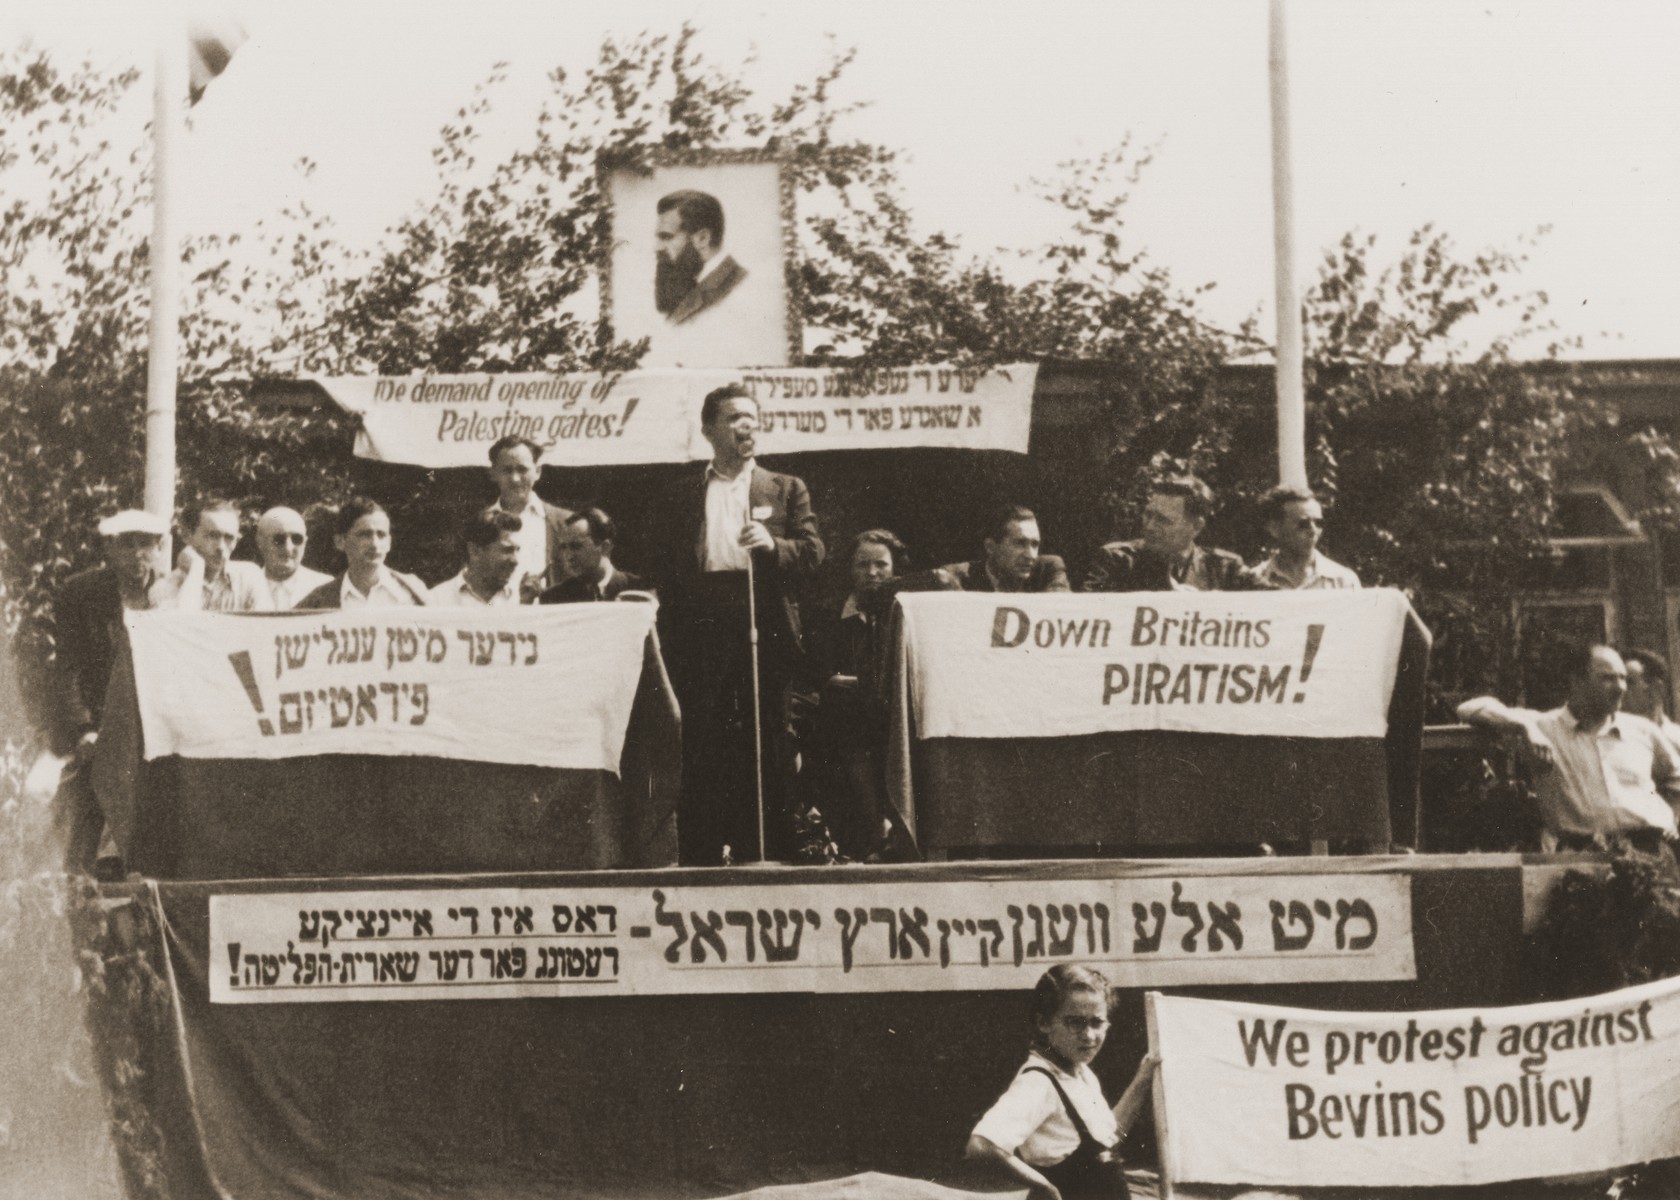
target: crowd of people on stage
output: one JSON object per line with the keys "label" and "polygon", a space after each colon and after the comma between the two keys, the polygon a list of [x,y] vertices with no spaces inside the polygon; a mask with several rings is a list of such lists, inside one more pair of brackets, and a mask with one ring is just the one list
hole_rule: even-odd
{"label": "crowd of people on stage", "polygon": [[[846,552],[852,587],[838,611],[810,624],[801,619],[797,594],[824,560],[825,548],[804,482],[756,464],[759,408],[747,389],[731,384],[706,396],[700,420],[713,457],[663,499],[661,545],[639,547],[654,577],[630,575],[613,562],[619,534],[611,516],[598,507],[562,508],[537,496],[543,447],[525,438],[503,437],[488,452],[497,501],[462,522],[459,573],[431,586],[386,564],[392,541],[390,517],[377,502],[360,496],[341,506],[332,529],[343,569],[332,577],[302,565],[309,533],[301,513],[282,505],[263,513],[254,528],[258,563],[236,560],[241,512],[231,501],[207,501],[184,513],[181,550],[173,570],[161,574],[154,565],[167,531],[161,518],[131,509],[103,521],[107,564],[68,580],[58,600],[58,661],[66,752],[84,766],[94,746],[122,610],[166,608],[229,612],[420,605],[487,606],[658,598],[662,646],[684,718],[684,807],[679,820],[683,862],[742,861],[760,856],[757,795],[761,777],[766,812],[784,815],[795,798],[844,795],[826,806],[846,853],[859,858],[880,851],[891,830],[881,811],[878,751],[885,725],[858,684],[868,670],[876,623],[893,593],[911,588],[1020,593],[1071,591],[1064,561],[1043,551],[1039,522],[1031,509],[1011,504],[996,511],[974,560],[911,573],[905,545],[888,529],[867,530],[853,538]],[[1274,550],[1256,565],[1197,541],[1214,507],[1213,493],[1192,475],[1155,482],[1136,539],[1103,545],[1080,589],[1095,592],[1359,587],[1355,574],[1318,551],[1324,511],[1310,492],[1280,487],[1264,498],[1263,516]],[[763,850],[773,857],[787,853],[788,823],[775,820]],[[753,747],[753,696],[757,695],[760,743]],[[755,623],[757,643],[745,636],[749,611]]]}

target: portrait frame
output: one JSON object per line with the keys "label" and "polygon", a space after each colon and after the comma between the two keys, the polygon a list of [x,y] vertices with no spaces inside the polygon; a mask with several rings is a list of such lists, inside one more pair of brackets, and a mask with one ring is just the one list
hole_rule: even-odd
{"label": "portrait frame", "polygon": [[[650,340],[642,366],[648,368],[738,369],[797,366],[803,357],[803,333],[797,265],[796,184],[786,152],[771,148],[674,149],[645,146],[600,153],[595,167],[602,200],[602,236],[599,263],[600,315],[615,341]],[[697,350],[688,346],[643,297],[651,295],[654,275],[654,209],[647,199],[681,189],[703,190],[718,197],[726,212],[722,254],[741,252],[747,278],[756,277],[750,305],[742,319],[725,323],[710,318],[711,334]],[[730,237],[743,223],[750,235]],[[765,220],[774,221],[773,235],[762,226]]]}

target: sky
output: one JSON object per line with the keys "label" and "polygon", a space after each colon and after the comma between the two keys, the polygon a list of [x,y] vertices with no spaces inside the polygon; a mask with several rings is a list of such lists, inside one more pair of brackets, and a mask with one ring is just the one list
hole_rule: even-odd
{"label": "sky", "polygon": [[[548,69],[586,65],[603,37],[696,25],[701,53],[723,65],[747,61],[748,82],[771,97],[819,70],[835,46],[858,48],[839,98],[868,102],[845,132],[903,150],[906,198],[922,229],[949,231],[976,253],[1035,246],[1058,232],[1060,220],[1030,189],[1065,161],[1099,154],[1126,139],[1154,151],[1128,212],[1132,238],[1184,288],[1215,284],[1202,303],[1207,315],[1227,328],[1254,314],[1270,334],[1273,268],[1266,4],[1262,1],[858,0],[826,5],[704,0],[469,4],[227,0],[252,36],[195,111],[185,173],[188,232],[236,232],[298,197],[333,216],[346,240],[365,244],[420,203],[435,179],[428,154],[437,133],[497,60],[509,63],[510,81],[496,112],[511,132],[536,105]],[[1298,276],[1309,279],[1324,249],[1352,229],[1379,236],[1379,259],[1398,255],[1412,229],[1431,222],[1467,253],[1512,246],[1546,226],[1522,279],[1550,296],[1552,316],[1585,358],[1680,358],[1680,3],[1287,0]],[[150,65],[150,6],[85,0],[14,0],[0,19],[0,36],[106,62]],[[305,154],[319,165],[307,181],[294,166]]]}

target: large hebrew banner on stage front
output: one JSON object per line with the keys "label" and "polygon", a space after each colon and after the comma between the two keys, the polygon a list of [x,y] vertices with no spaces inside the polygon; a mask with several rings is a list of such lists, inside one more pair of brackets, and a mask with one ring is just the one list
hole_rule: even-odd
{"label": "large hebrew banner on stage front", "polygon": [[1174,875],[1165,870],[1131,877],[811,883],[467,888],[224,894],[210,897],[210,961],[229,968],[210,975],[212,1001],[253,1003],[813,992],[826,993],[1030,989],[1045,968],[1059,961],[1098,965],[1119,986],[1414,978],[1410,878],[1404,873]]}

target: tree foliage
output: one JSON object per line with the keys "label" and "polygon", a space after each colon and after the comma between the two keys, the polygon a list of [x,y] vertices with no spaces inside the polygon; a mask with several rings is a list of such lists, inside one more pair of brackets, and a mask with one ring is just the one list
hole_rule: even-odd
{"label": "tree foliage", "polygon": [[[196,238],[185,250],[178,440],[182,502],[213,493],[239,499],[249,520],[270,503],[335,502],[349,485],[348,421],[327,412],[265,412],[248,405],[242,382],[260,374],[622,370],[635,366],[644,347],[619,340],[597,315],[606,208],[597,163],[636,161],[649,150],[761,147],[781,151],[800,195],[794,278],[811,362],[885,366],[1026,361],[1093,364],[1102,407],[1072,489],[1107,503],[1085,526],[1055,532],[1070,547],[1128,527],[1149,479],[1165,469],[1194,469],[1220,489],[1226,508],[1209,539],[1253,552],[1257,530],[1237,517],[1275,478],[1270,373],[1239,361],[1265,351],[1252,326],[1222,331],[1201,315],[1198,300],[1136,246],[1125,218],[1150,155],[1127,144],[1035,183],[1042,198],[1066,215],[1064,234],[1011,260],[972,255],[955,237],[919,227],[903,192],[897,151],[846,136],[845,52],[781,98],[756,95],[741,73],[706,61],[689,30],[605,43],[587,70],[551,73],[549,94],[509,151],[488,157],[505,77],[496,70],[438,134],[436,187],[369,253],[340,244],[327,217],[300,203],[241,236]],[[1409,588],[1448,652],[1444,700],[1469,687],[1510,689],[1510,601],[1552,530],[1563,473],[1595,447],[1641,465],[1653,524],[1680,525],[1680,454],[1658,431],[1620,428],[1610,408],[1583,399],[1567,373],[1512,361],[1522,339],[1547,339],[1543,296],[1521,289],[1522,251],[1462,256],[1441,232],[1423,229],[1385,266],[1374,238],[1350,235],[1327,252],[1305,302],[1310,476],[1331,503],[1331,550],[1373,582]],[[94,563],[97,517],[140,500],[149,279],[150,152],[134,112],[136,73],[61,66],[40,53],[0,50],[0,615],[18,650],[24,691],[37,698],[52,639],[50,598],[66,575]],[[1633,911],[1617,891],[1581,900]]]}
{"label": "tree foliage", "polygon": [[[330,415],[266,414],[247,406],[237,382],[258,374],[621,370],[635,365],[643,348],[617,339],[597,313],[606,213],[598,163],[634,163],[650,149],[767,148],[782,152],[800,195],[795,277],[811,360],[886,367],[948,360],[973,365],[1022,360],[1097,364],[1103,415],[1087,442],[1091,478],[1068,483],[1108,502],[1068,543],[1126,528],[1152,474],[1181,466],[1205,474],[1227,501],[1212,538],[1254,552],[1257,530],[1236,516],[1274,479],[1274,435],[1266,370],[1239,363],[1265,349],[1252,327],[1221,331],[1201,316],[1197,299],[1138,248],[1126,224],[1128,200],[1151,156],[1127,144],[1035,183],[1042,198],[1066,215],[1064,234],[1013,259],[971,255],[956,238],[919,228],[901,188],[896,150],[846,137],[845,52],[783,97],[767,98],[699,53],[693,29],[606,42],[586,70],[552,72],[546,97],[509,137],[498,68],[438,133],[435,187],[370,253],[339,244],[329,219],[299,203],[241,238],[203,238],[188,247],[179,435],[183,499],[214,491],[260,506],[334,499],[345,490],[347,423]],[[1374,239],[1350,235],[1327,253],[1305,303],[1311,476],[1333,504],[1331,549],[1372,580],[1497,610],[1548,533],[1563,466],[1593,439],[1617,441],[1610,412],[1573,394],[1569,376],[1512,361],[1520,337],[1545,337],[1544,298],[1520,289],[1521,252],[1461,256],[1441,233],[1424,229],[1385,267]],[[0,57],[0,166],[39,185],[0,207],[0,387],[12,418],[0,432],[8,622],[33,652],[47,645],[46,598],[67,571],[91,562],[91,528],[98,513],[137,500],[145,355],[149,165],[137,123],[121,121],[135,76],[57,67],[43,55]],[[1662,518],[1673,517],[1677,457],[1661,435],[1637,431]]]}
{"label": "tree foliage", "polygon": [[[1528,242],[1513,250],[1461,255],[1444,233],[1428,227],[1415,232],[1393,263],[1377,268],[1375,238],[1350,235],[1328,253],[1307,300],[1310,472],[1333,503],[1337,550],[1369,581],[1408,588],[1438,635],[1438,719],[1450,719],[1450,703],[1467,691],[1494,690],[1512,696],[1522,684],[1512,603],[1549,559],[1564,487],[1573,480],[1613,477],[1612,463],[1637,463],[1651,504],[1642,514],[1651,532],[1673,525],[1672,499],[1680,494],[1680,470],[1668,437],[1652,428],[1624,426],[1616,406],[1581,387],[1546,316],[1546,296],[1521,285]],[[1517,349],[1539,349],[1540,361],[1517,362]]]}
{"label": "tree foliage", "polygon": [[[1549,529],[1559,477],[1574,441],[1608,424],[1612,414],[1575,396],[1565,375],[1542,375],[1510,358],[1516,336],[1544,336],[1543,296],[1517,290],[1523,256],[1500,251],[1460,258],[1445,235],[1427,227],[1415,233],[1397,262],[1378,272],[1371,261],[1376,239],[1347,236],[1327,257],[1305,305],[1312,369],[1312,469],[1321,487],[1338,501],[1343,550],[1371,579],[1417,588],[1446,571],[1451,557],[1483,579],[1510,573],[1540,546]],[[1473,356],[1463,354],[1462,326],[1491,318],[1495,333]]]}
{"label": "tree foliage", "polygon": [[[97,561],[94,528],[100,515],[139,503],[143,466],[149,272],[150,162],[142,128],[133,120],[135,71],[106,74],[87,66],[62,69],[41,52],[0,51],[0,400],[6,413],[0,432],[0,570],[5,628],[16,639],[27,695],[41,697],[40,668],[51,647],[50,596],[64,577]],[[341,430],[330,416],[300,419],[263,414],[243,403],[240,383],[264,367],[264,350],[245,318],[252,299],[279,291],[281,275],[233,263],[231,239],[207,237],[185,246],[177,436],[181,502],[211,493],[238,498],[251,516],[277,498],[330,496],[343,474]]]}

